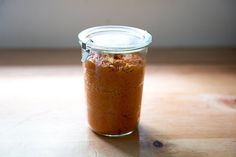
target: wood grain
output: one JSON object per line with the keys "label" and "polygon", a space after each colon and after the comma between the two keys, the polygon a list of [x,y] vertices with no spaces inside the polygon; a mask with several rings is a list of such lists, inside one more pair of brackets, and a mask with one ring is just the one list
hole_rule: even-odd
{"label": "wood grain", "polygon": [[[84,102],[84,92],[82,70],[79,62],[80,58],[79,50],[70,49],[58,50],[0,50],[0,157],[36,157],[49,156],[92,157],[96,156],[103,157],[154,157],[158,156],[171,157],[193,157],[197,156],[236,157],[236,64],[235,49],[163,49],[151,50],[146,71],[141,119],[139,129],[132,135],[122,138],[108,138],[99,136],[90,131],[87,124],[86,111],[86,106]],[[215,56],[211,59],[212,53],[215,52]]]}

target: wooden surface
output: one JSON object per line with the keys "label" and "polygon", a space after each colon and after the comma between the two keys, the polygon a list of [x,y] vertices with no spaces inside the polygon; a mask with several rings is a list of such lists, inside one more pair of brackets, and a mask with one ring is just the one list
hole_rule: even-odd
{"label": "wooden surface", "polygon": [[152,49],[149,53],[149,63],[146,70],[140,127],[134,134],[123,138],[108,138],[99,136],[88,130],[86,115],[86,107],[84,101],[83,81],[79,50],[42,50],[0,50],[0,157],[97,157],[132,157],[176,157],[208,157],[236,157],[236,49]]}

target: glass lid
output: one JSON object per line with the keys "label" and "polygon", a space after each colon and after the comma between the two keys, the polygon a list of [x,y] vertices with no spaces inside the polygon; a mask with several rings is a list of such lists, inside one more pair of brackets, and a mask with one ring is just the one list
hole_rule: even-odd
{"label": "glass lid", "polygon": [[87,48],[101,52],[112,53],[120,53],[126,51],[134,51],[148,46],[152,41],[152,37],[147,31],[140,29],[132,27],[124,26],[113,25],[110,25],[106,26],[101,26],[89,28],[83,31],[78,35],[79,41],[83,49],[87,49]]}

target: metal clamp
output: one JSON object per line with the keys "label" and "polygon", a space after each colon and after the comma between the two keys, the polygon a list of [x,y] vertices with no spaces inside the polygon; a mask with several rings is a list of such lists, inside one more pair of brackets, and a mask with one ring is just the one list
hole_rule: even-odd
{"label": "metal clamp", "polygon": [[87,59],[89,55],[90,51],[90,47],[87,46],[88,43],[93,42],[91,39],[87,41],[85,44],[83,41],[81,46],[84,51],[85,51],[82,56],[81,61],[81,62],[85,62]]}

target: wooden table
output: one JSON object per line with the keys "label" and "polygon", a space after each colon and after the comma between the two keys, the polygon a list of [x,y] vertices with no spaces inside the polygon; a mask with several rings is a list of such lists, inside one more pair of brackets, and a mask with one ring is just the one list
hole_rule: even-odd
{"label": "wooden table", "polygon": [[149,56],[149,63],[146,69],[146,73],[140,125],[137,131],[131,135],[123,138],[110,138],[98,136],[88,129],[86,115],[86,108],[84,100],[83,80],[80,62],[80,53],[78,49],[51,50],[47,49],[27,50],[0,50],[0,157],[85,157],[89,156],[110,157],[154,157],[158,156],[179,157],[211,156],[218,157],[236,157],[236,49],[151,49]]}

